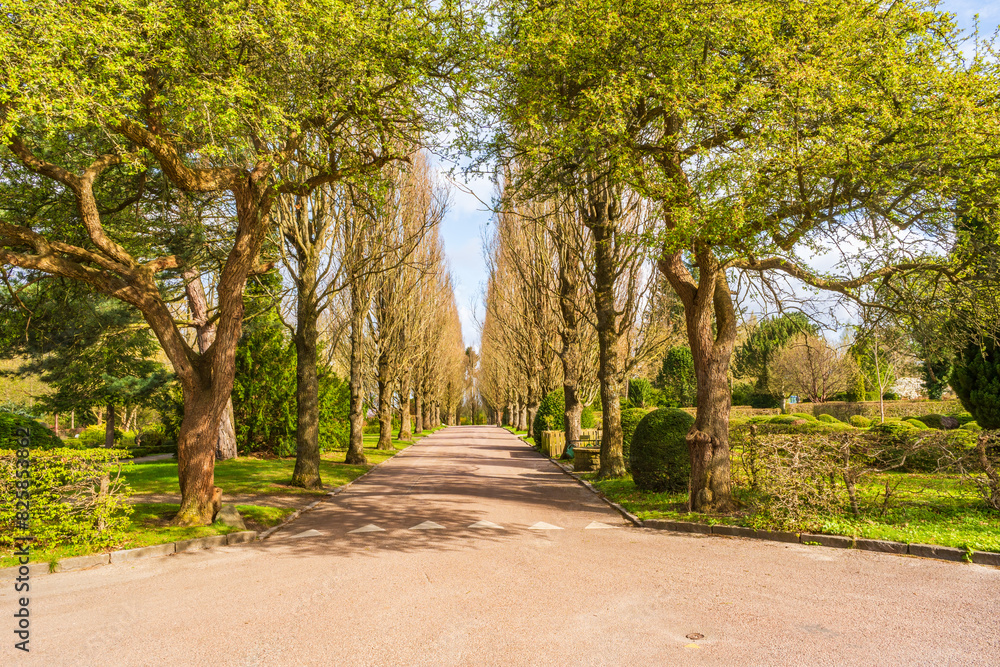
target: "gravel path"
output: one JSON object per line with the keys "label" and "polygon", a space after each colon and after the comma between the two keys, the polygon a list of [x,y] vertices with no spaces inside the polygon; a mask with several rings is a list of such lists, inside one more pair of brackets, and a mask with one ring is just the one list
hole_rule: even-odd
{"label": "gravel path", "polygon": [[[32,654],[17,654],[8,640],[0,651],[0,664],[75,665],[677,665],[771,665],[1000,664],[1000,569],[802,545],[670,533],[630,527],[617,513],[504,430],[488,427],[452,427],[420,441],[339,495],[304,515],[266,541],[41,577],[31,583]],[[15,594],[8,585],[0,593],[0,609],[9,622]]]}

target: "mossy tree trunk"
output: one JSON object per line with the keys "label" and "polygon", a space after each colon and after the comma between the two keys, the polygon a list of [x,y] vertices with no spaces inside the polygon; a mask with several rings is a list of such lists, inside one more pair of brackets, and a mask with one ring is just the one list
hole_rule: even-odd
{"label": "mossy tree trunk", "polygon": [[661,258],[658,265],[684,305],[686,329],[694,361],[697,384],[697,411],[695,421],[687,438],[691,458],[690,505],[692,512],[726,512],[732,507],[729,432],[731,396],[728,380],[728,370],[736,339],[737,321],[731,293],[724,271],[710,250],[704,246],[697,248],[694,256],[699,275],[697,280],[685,265],[681,253],[677,252]]}

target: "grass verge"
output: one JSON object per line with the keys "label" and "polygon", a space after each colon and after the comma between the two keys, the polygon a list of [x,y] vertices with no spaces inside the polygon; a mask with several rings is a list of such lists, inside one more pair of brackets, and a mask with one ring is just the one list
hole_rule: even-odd
{"label": "grass verge", "polygon": [[[224,490],[225,494],[317,496],[352,481],[369,470],[409,446],[410,442],[394,441],[394,451],[374,449],[378,436],[365,436],[365,454],[369,465],[348,465],[344,463],[346,452],[342,451],[329,452],[321,455],[320,474],[324,484],[324,489],[310,490],[292,486],[290,482],[295,463],[294,457],[268,459],[251,457],[240,457],[215,463],[215,484]],[[179,494],[177,467],[176,461],[135,464],[124,476],[135,494]]]}
{"label": "grass verge", "polygon": [[[240,530],[219,523],[196,527],[175,527],[168,524],[179,509],[179,504],[163,503],[142,503],[134,505],[129,525],[121,541],[110,548],[96,549],[89,545],[65,545],[50,547],[30,554],[32,562],[52,562],[67,558],[124,549],[129,549],[234,532]],[[248,529],[259,531],[278,524],[295,509],[248,505],[237,505],[237,509],[243,517]],[[0,557],[0,567],[9,567],[17,564],[17,560],[10,556]]]}
{"label": "grass verge", "polygon": [[580,476],[587,479],[607,497],[642,519],[662,519],[717,524],[739,525],[762,530],[787,530],[914,543],[932,544],[974,550],[1000,552],[1000,514],[986,508],[981,501],[953,476],[909,473],[891,473],[875,476],[862,492],[876,493],[888,483],[896,488],[897,500],[882,512],[867,512],[856,518],[846,508],[835,514],[820,514],[791,525],[774,523],[765,514],[753,511],[753,497],[744,489],[737,487],[733,493],[742,510],[728,515],[710,515],[686,512],[687,494],[653,493],[638,490],[630,477],[612,480],[597,480],[595,473],[585,473]]}

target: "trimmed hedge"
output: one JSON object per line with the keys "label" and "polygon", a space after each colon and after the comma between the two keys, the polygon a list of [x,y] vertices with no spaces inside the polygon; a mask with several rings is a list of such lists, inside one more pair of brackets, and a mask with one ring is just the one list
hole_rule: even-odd
{"label": "trimmed hedge", "polygon": [[661,408],[648,413],[639,421],[632,438],[629,457],[629,465],[635,485],[640,490],[656,492],[679,492],[687,489],[690,475],[690,458],[686,437],[695,419],[685,411],[669,408]]}
{"label": "trimmed hedge", "polygon": [[848,418],[848,423],[852,426],[859,428],[867,428],[871,426],[872,420],[867,417],[860,415],[854,415]]}
{"label": "trimmed hedge", "polygon": [[63,447],[63,443],[55,433],[44,425],[29,417],[0,410],[0,448],[15,448],[14,442],[17,438],[17,428],[25,428],[29,430],[32,449],[49,449]]}
{"label": "trimmed hedge", "polygon": [[[546,430],[565,431],[565,404],[564,387],[559,387],[545,396],[539,405],[532,426],[532,434],[539,434]],[[585,429],[594,428],[594,410],[589,406],[585,406],[581,415],[581,428]]]}
{"label": "trimmed hedge", "polygon": [[621,424],[623,435],[623,455],[626,465],[629,463],[630,449],[635,430],[640,421],[650,410],[645,408],[632,408],[621,411]]}
{"label": "trimmed hedge", "polygon": [[844,422],[842,422],[832,415],[826,414],[825,413],[817,416],[816,419],[821,422],[833,424],[840,424]]}

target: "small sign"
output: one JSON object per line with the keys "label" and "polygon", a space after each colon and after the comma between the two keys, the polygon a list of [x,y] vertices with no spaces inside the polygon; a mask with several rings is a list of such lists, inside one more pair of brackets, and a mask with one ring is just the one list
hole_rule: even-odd
{"label": "small sign", "polygon": [[796,404],[799,403],[799,398],[797,395],[793,395],[789,397],[788,402],[788,403],[792,404]]}

